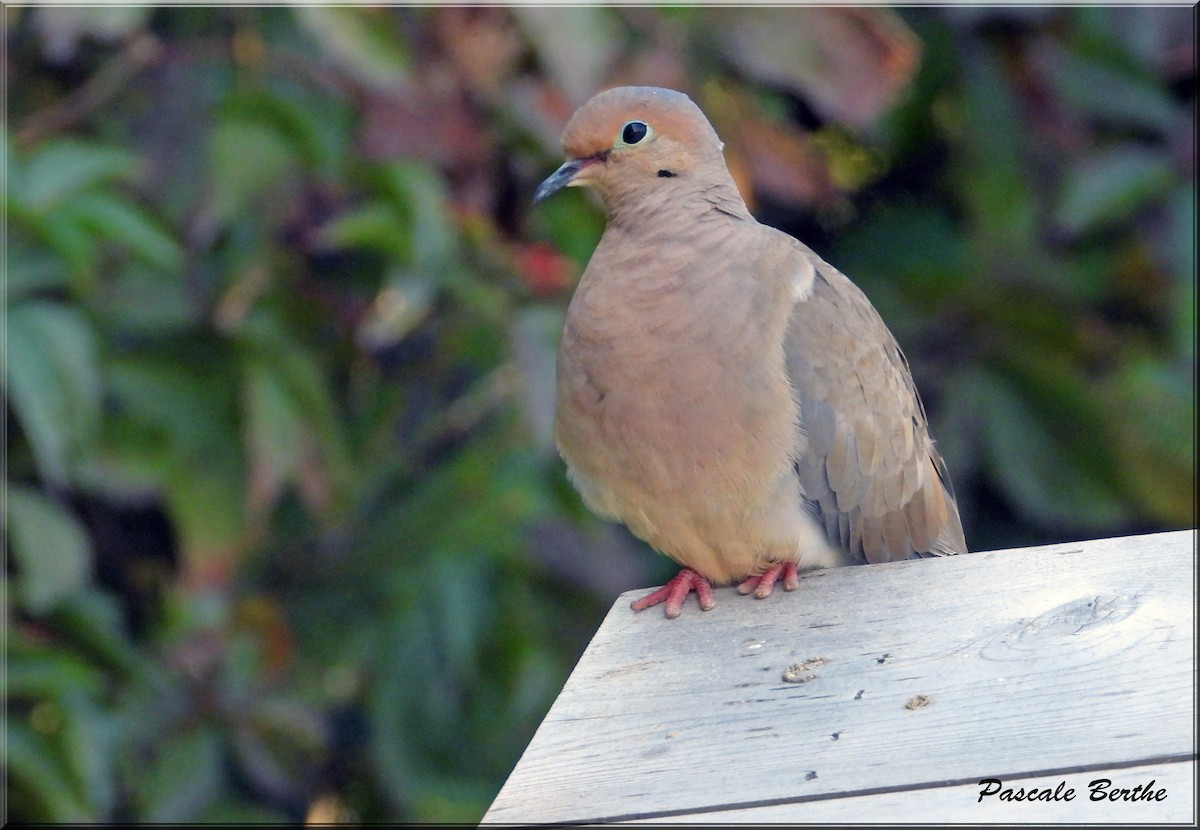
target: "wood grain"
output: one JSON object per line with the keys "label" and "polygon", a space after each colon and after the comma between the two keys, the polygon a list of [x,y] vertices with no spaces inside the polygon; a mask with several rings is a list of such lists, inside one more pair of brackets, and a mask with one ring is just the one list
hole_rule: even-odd
{"label": "wood grain", "polygon": [[[681,618],[670,622],[655,610],[635,615],[627,604],[642,591],[626,593],[614,605],[483,822],[595,822],[696,816],[778,806],[774,820],[799,820],[816,800],[857,799],[881,805],[881,815],[859,814],[857,821],[897,820],[879,794],[973,786],[982,778],[1061,777],[1077,770],[1187,761],[1195,758],[1195,531],[1175,532],[813,572],[803,579],[799,590],[757,601],[720,589],[715,610],[701,614],[691,598]],[[792,674],[807,682],[784,682],[783,673],[795,663],[818,663]]]}

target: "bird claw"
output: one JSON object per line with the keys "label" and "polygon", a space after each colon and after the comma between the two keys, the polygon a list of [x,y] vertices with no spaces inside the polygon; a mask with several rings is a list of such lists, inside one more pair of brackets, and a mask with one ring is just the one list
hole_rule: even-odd
{"label": "bird claw", "polygon": [[738,585],[737,589],[738,593],[745,595],[753,591],[755,598],[762,599],[771,595],[775,584],[781,575],[783,576],[783,586],[785,591],[792,591],[799,587],[799,579],[796,562],[778,563],[771,566],[761,574],[751,576]]}
{"label": "bird claw", "polygon": [[689,568],[684,568],[665,585],[653,592],[631,603],[631,608],[635,611],[640,611],[658,604],[665,602],[665,616],[671,620],[680,615],[683,603],[688,594],[694,590],[697,596],[701,610],[706,611],[715,606],[712,588],[707,579]]}
{"label": "bird claw", "polygon": [[[695,591],[701,610],[706,611],[716,606],[711,585],[707,579],[689,568],[684,568],[665,585],[631,603],[633,611],[641,611],[653,606],[665,603],[664,615],[671,620],[680,616],[683,603],[690,592]],[[799,587],[799,576],[796,562],[773,564],[761,574],[751,576],[738,585],[737,592],[744,595],[753,592],[756,598],[761,599],[770,596],[776,584],[782,576],[784,591],[792,591]]]}

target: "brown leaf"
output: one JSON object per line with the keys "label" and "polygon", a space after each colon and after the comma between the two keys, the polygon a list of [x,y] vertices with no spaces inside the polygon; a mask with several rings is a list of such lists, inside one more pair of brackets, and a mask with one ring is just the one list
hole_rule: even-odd
{"label": "brown leaf", "polygon": [[496,95],[510,80],[526,47],[508,12],[498,7],[440,7],[433,16],[433,28],[442,50],[467,87],[488,97]]}
{"label": "brown leaf", "polygon": [[809,7],[799,8],[711,9],[713,28],[727,57],[742,71],[760,81],[780,85],[798,93],[823,117],[859,129],[867,127],[893,102],[912,79],[919,64],[920,46],[916,36],[894,12],[882,8]]}
{"label": "brown leaf", "polygon": [[718,133],[726,143],[725,152],[728,168],[747,204],[753,209],[755,196],[765,196],[784,203],[811,206],[827,202],[840,193],[830,174],[828,161],[809,134],[769,120],[763,114],[751,95],[743,88],[730,84],[709,83],[705,86],[700,104],[709,115]]}
{"label": "brown leaf", "polygon": [[808,135],[798,133],[763,119],[750,119],[742,122],[739,129],[739,142],[746,161],[754,192],[784,203],[811,206],[827,201],[839,192],[831,177],[825,155],[814,146]]}
{"label": "brown leaf", "polygon": [[369,94],[363,104],[364,116],[361,138],[363,154],[375,160],[414,157],[432,162],[443,168],[472,168],[487,161],[492,147],[487,137],[485,123],[453,81],[444,77],[431,77],[434,73],[430,71],[412,89],[392,94]]}

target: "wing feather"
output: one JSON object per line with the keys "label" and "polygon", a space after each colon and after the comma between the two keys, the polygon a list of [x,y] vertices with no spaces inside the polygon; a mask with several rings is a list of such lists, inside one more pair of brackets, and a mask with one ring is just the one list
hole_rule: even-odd
{"label": "wing feather", "polygon": [[795,466],[805,496],[819,514],[831,539],[861,561],[875,562],[902,559],[921,554],[952,554],[966,551],[961,522],[946,468],[929,434],[926,417],[906,361],[889,329],[857,286],[798,242],[797,252],[814,271],[813,289],[796,303],[785,340],[787,366],[807,440]]}

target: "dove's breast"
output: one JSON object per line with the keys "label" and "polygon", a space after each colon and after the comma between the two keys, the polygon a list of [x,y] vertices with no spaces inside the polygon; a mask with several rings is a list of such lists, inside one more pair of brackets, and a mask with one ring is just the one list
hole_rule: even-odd
{"label": "dove's breast", "polygon": [[[736,262],[722,266],[744,270],[739,291],[729,296],[727,280],[714,279],[705,272],[719,265],[704,243],[687,237],[657,240],[654,262],[612,252],[638,250],[617,230],[606,232],[569,306],[557,367],[556,440],[571,477],[591,510],[626,523],[634,533],[677,561],[720,583],[743,578],[775,561],[794,561],[804,553],[804,567],[835,564],[838,556],[804,506],[793,462],[805,450],[796,403],[788,383],[783,340],[791,307],[797,296],[795,276],[784,272],[786,263]],[[709,230],[704,241],[719,246],[724,241]],[[729,223],[735,231],[753,231],[746,223]]]}

